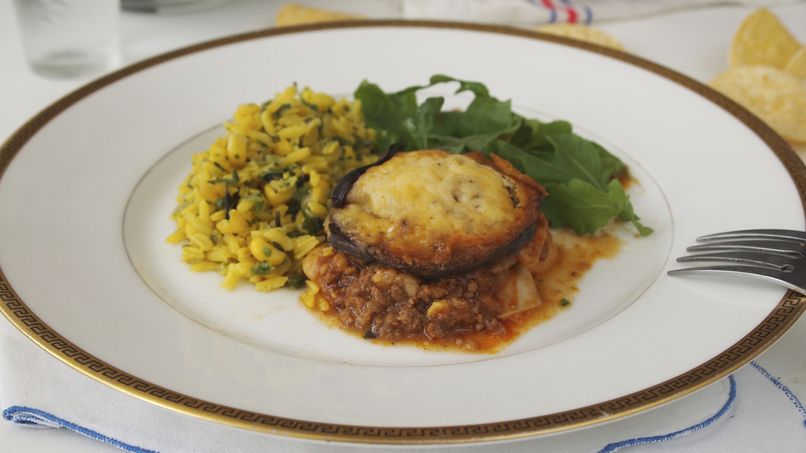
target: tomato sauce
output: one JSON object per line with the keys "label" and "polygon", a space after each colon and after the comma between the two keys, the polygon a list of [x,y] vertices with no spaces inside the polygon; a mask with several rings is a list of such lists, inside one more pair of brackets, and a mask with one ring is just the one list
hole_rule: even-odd
{"label": "tomato sauce", "polygon": [[[472,332],[456,335],[450,338],[437,340],[421,339],[410,339],[391,341],[379,338],[366,340],[382,345],[408,344],[429,350],[444,350],[480,353],[494,353],[499,351],[530,329],[566,310],[584,310],[585,307],[574,302],[574,297],[578,291],[578,284],[587,271],[591,269],[597,260],[614,257],[620,249],[621,241],[616,237],[607,233],[584,237],[565,230],[553,230],[552,235],[558,256],[553,266],[546,271],[533,275],[542,303],[538,306],[501,320],[504,327],[503,332]],[[339,324],[339,320],[335,311],[324,312],[313,310],[326,323],[361,337],[361,332],[344,328]]]}

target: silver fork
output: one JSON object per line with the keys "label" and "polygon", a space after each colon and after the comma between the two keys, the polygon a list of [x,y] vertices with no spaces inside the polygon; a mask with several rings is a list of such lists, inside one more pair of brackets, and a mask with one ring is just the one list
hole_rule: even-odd
{"label": "silver fork", "polygon": [[692,255],[677,258],[678,262],[685,263],[700,262],[727,263],[676,269],[668,271],[669,275],[701,273],[736,274],[760,278],[778,283],[798,292],[806,294],[806,232],[792,230],[770,229],[756,229],[735,231],[707,235],[697,238],[698,245],[688,247],[686,251],[697,253]]}

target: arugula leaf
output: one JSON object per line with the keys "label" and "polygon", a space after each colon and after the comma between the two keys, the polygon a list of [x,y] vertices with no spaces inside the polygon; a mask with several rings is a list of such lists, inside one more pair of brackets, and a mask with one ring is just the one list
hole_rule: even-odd
{"label": "arugula leaf", "polygon": [[547,136],[548,141],[555,147],[555,152],[549,156],[549,160],[575,177],[591,184],[599,190],[605,191],[609,177],[603,170],[601,158],[597,150],[591,142],[579,136],[571,134],[553,136]]}
{"label": "arugula leaf", "polygon": [[551,135],[572,134],[572,125],[566,121],[559,120],[546,123],[538,121],[540,120],[524,118],[522,126],[512,137],[511,143],[529,152],[544,150],[552,146],[546,138]]}
{"label": "arugula leaf", "polygon": [[622,206],[622,209],[618,216],[619,220],[626,222],[631,222],[638,232],[640,236],[647,236],[653,233],[653,229],[644,225],[640,221],[640,217],[634,213],[634,209],[626,193],[618,180],[613,180],[610,184],[617,183],[618,185],[618,190],[614,190],[614,196],[618,198]]}
{"label": "arugula leaf", "polygon": [[489,92],[486,86],[480,82],[466,81],[458,79],[445,75],[438,74],[432,76],[430,79],[430,86],[432,86],[440,83],[457,82],[459,83],[459,87],[455,93],[460,93],[468,90],[478,97],[490,97]]}
{"label": "arugula leaf", "polygon": [[[503,118],[497,118],[498,124],[495,128],[490,127],[488,131],[480,130],[474,131],[473,126],[468,124],[474,122],[485,123],[482,118],[470,118],[464,117],[464,112],[442,112],[435,119],[435,123],[430,135],[431,144],[436,147],[457,153],[468,151],[480,151],[486,153],[492,152],[496,149],[495,142],[500,141],[499,137],[510,135],[520,127],[520,123],[517,118],[511,117],[512,124],[505,124]],[[489,118],[489,124],[494,124],[495,119]]]}
{"label": "arugula leaf", "polygon": [[[364,80],[354,92],[355,98],[361,101],[362,109],[367,125],[376,130],[376,146],[380,151],[394,145],[404,150],[427,148],[433,139],[433,144],[454,152],[460,152],[473,149],[482,150],[502,134],[512,134],[520,127],[521,118],[512,112],[510,101],[501,101],[490,96],[485,86],[477,82],[463,81],[446,76],[436,75],[431,78],[431,84],[424,86],[413,86],[394,93],[385,93],[376,85]],[[444,82],[458,82],[460,86],[457,92],[469,91],[477,96],[464,112],[441,112],[444,97],[430,97],[417,107],[416,91]]]}
{"label": "arugula leaf", "polygon": [[429,139],[428,135],[433,125],[436,114],[440,111],[444,102],[444,98],[440,97],[429,97],[417,108],[412,116],[404,120],[403,125],[403,129],[406,133],[409,145],[413,148],[418,149],[428,149]]}
{"label": "arugula leaf", "polygon": [[378,148],[384,151],[399,140],[404,133],[402,123],[416,112],[418,107],[415,93],[420,87],[410,87],[399,92],[387,94],[377,85],[364,80],[359,86],[354,93],[355,98],[361,100],[361,106],[365,121],[369,127],[375,129],[377,133],[376,144]]}
{"label": "arugula leaf", "polygon": [[568,227],[579,234],[592,234],[615,217],[623,221],[631,221],[642,237],[652,233],[652,229],[641,224],[638,217],[634,213],[629,198],[618,180],[612,180],[607,186],[607,191],[601,191],[589,183],[575,178],[566,184],[554,184],[546,186],[551,195],[544,200],[541,206],[543,212],[553,227]]}
{"label": "arugula leaf", "polygon": [[[621,183],[615,177],[627,170],[624,163],[598,144],[574,134],[571,124],[566,121],[543,122],[513,113],[510,100],[502,101],[492,96],[484,84],[439,74],[431,77],[428,85],[409,87],[395,93],[386,93],[376,85],[364,80],[355,92],[355,98],[360,100],[367,125],[376,131],[376,148],[384,150],[393,145],[403,150],[438,148],[457,153],[472,151],[497,154],[511,162],[513,166],[547,187],[549,194],[540,207],[553,227],[568,227],[580,234],[592,234],[615,218],[624,222],[631,222],[643,237],[653,231],[641,224]],[[416,95],[419,90],[441,83],[459,83],[456,93],[469,92],[476,96],[465,111],[442,111],[444,98],[437,96],[427,98],[418,105]]]}
{"label": "arugula leaf", "polygon": [[362,110],[368,122],[372,122],[371,126],[386,129],[396,129],[402,120],[412,115],[417,108],[417,103],[415,93],[421,87],[410,87],[399,92],[386,94],[378,85],[364,80],[355,91],[355,97],[362,101]]}
{"label": "arugula leaf", "polygon": [[[612,163],[608,161],[606,166],[599,153],[598,145],[573,134],[547,135],[547,142],[551,147],[549,151],[526,153],[520,148],[510,143],[503,141],[497,142],[495,152],[512,163],[521,171],[545,185],[556,183],[567,183],[573,179],[577,179],[587,182],[599,190],[605,191],[612,172]],[[619,163],[618,158],[612,157]]]}
{"label": "arugula leaf", "polygon": [[553,154],[549,153],[542,153],[537,155],[524,152],[519,148],[505,141],[497,141],[495,153],[509,161],[519,170],[542,184],[547,186],[553,183],[562,184],[574,179],[575,175],[572,171],[551,161]]}
{"label": "arugula leaf", "polygon": [[567,226],[579,234],[591,234],[608,223],[613,218],[632,223],[642,237],[651,234],[652,230],[640,223],[626,194],[619,181],[611,178],[615,171],[624,167],[619,159],[609,154],[604,159],[600,153],[604,149],[595,143],[575,135],[566,134],[548,137],[548,141],[554,145],[556,151],[541,153],[537,155],[523,152],[518,148],[507,142],[499,141],[496,145],[496,153],[509,161],[522,172],[545,185],[550,195],[543,201],[541,208],[553,227]]}
{"label": "arugula leaf", "polygon": [[625,164],[615,156],[611,154],[605,149],[597,143],[591,142],[599,154],[601,161],[601,168],[607,179],[614,178],[626,170]]}
{"label": "arugula leaf", "polygon": [[430,142],[433,147],[456,153],[461,153],[467,151],[480,151],[488,153],[493,150],[494,142],[497,140],[498,134],[483,134],[460,137],[455,137],[448,135],[430,135]]}
{"label": "arugula leaf", "polygon": [[623,199],[618,194],[617,184],[620,189],[619,181],[614,181],[615,185],[609,186],[606,192],[600,190],[588,182],[574,178],[569,183],[546,185],[551,195],[542,202],[542,210],[551,224],[557,227],[568,227],[580,234],[592,234],[611,219],[618,216],[624,208]]}
{"label": "arugula leaf", "polygon": [[462,136],[489,133],[503,133],[510,130],[515,126],[520,126],[520,120],[511,112],[511,101],[499,101],[498,99],[490,97],[477,97],[461,115],[462,121],[459,123],[461,127],[460,132]]}

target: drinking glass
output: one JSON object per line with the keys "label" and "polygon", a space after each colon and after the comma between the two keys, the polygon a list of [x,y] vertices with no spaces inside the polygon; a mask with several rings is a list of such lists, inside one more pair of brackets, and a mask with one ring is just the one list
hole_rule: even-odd
{"label": "drinking glass", "polygon": [[14,0],[15,7],[25,54],[32,69],[39,74],[52,77],[73,77],[109,69],[120,61],[118,24],[120,4],[118,0]]}

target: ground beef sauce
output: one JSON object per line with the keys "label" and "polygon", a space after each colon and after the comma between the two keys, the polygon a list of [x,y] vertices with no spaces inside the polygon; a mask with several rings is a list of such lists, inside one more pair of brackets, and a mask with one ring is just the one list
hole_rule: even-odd
{"label": "ground beef sauce", "polygon": [[358,266],[340,252],[328,257],[321,258],[324,272],[319,284],[323,294],[333,305],[342,326],[361,332],[365,338],[380,338],[392,341],[415,339],[442,340],[467,332],[483,332],[501,333],[504,329],[496,317],[502,308],[492,293],[500,282],[501,274],[497,275],[488,270],[477,271],[463,276],[443,278],[432,282],[426,282],[400,271],[378,265]]}
{"label": "ground beef sauce", "polygon": [[[619,239],[607,234],[590,237],[580,237],[564,231],[554,232],[552,243],[546,241],[535,257],[523,252],[518,256],[519,263],[537,271],[532,273],[542,303],[533,308],[504,317],[500,316],[506,304],[500,299],[501,288],[515,259],[511,257],[488,267],[463,275],[427,281],[398,270],[375,264],[366,265],[360,261],[326,247],[316,251],[303,263],[306,273],[319,287],[320,295],[330,303],[330,309],[324,312],[314,309],[326,320],[367,339],[387,344],[407,343],[430,349],[447,349],[489,353],[497,351],[540,321],[547,319],[568,306],[577,288],[578,281],[597,259],[613,256],[619,248]],[[549,266],[528,266],[527,259],[546,261],[551,259]]]}
{"label": "ground beef sauce", "polygon": [[615,253],[619,241],[605,234],[584,238],[561,231],[552,231],[538,207],[546,192],[542,186],[498,156],[473,153],[458,155],[439,150],[421,150],[391,155],[353,177],[342,180],[334,191],[333,205],[325,224],[329,243],[311,252],[302,263],[304,273],[312,282],[302,297],[303,303],[345,329],[370,340],[389,343],[413,343],[425,348],[445,348],[479,352],[496,352],[539,321],[549,318],[570,303],[581,277],[597,259]]}

